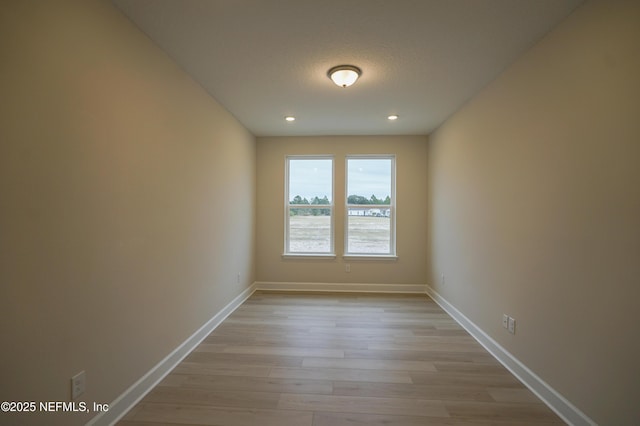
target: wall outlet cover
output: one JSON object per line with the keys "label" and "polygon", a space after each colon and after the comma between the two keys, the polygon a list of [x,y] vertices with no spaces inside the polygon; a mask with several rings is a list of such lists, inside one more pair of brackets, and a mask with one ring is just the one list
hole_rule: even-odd
{"label": "wall outlet cover", "polygon": [[86,376],[85,371],[82,371],[77,374],[71,378],[71,399],[74,400],[84,393],[86,389]]}

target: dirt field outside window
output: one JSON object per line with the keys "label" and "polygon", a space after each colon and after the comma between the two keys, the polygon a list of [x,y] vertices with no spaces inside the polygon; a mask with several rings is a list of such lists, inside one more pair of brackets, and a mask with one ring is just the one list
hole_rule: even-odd
{"label": "dirt field outside window", "polygon": [[[348,223],[350,240],[349,245],[349,253],[367,253],[376,254],[389,252],[390,236],[390,219],[386,217],[371,217],[349,216]],[[290,251],[300,253],[309,252],[330,253],[330,216],[290,216]]]}

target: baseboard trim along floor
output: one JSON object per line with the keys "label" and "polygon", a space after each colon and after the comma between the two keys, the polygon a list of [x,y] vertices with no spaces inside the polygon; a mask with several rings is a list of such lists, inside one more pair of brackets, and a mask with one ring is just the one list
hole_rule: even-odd
{"label": "baseboard trim along floor", "polygon": [[109,410],[100,414],[87,423],[87,426],[106,426],[115,424],[168,374],[214,330],[255,292],[257,286],[253,284],[235,298],[198,330],[124,392],[109,405]]}
{"label": "baseboard trim along floor", "polygon": [[494,357],[561,418],[570,425],[579,426],[597,426],[596,423],[527,367],[470,320],[456,308],[429,286],[426,286],[426,293],[444,310],[488,351]]}
{"label": "baseboard trim along floor", "polygon": [[426,294],[426,284],[380,284],[358,283],[311,283],[289,282],[256,282],[256,290],[275,291],[298,291],[321,292],[343,292],[366,293],[395,293]]}
{"label": "baseboard trim along floor", "polygon": [[596,426],[596,423],[555,390],[494,340],[480,328],[428,285],[418,284],[377,284],[355,283],[306,283],[284,282],[255,282],[235,298],[184,342],[111,403],[109,410],[93,418],[88,424],[92,426],[105,426],[115,424],[167,375],[216,328],[257,290],[270,291],[321,292],[388,293],[426,294],[430,297],[507,369],[568,424],[578,426]]}

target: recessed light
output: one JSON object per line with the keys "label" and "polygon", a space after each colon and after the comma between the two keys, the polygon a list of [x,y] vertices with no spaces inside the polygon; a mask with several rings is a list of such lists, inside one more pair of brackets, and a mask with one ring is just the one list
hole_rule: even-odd
{"label": "recessed light", "polygon": [[287,122],[292,122],[296,120],[297,119],[293,116],[286,116],[285,119]]}
{"label": "recessed light", "polygon": [[394,121],[398,119],[400,117],[397,115],[393,114],[388,116],[388,120]]}

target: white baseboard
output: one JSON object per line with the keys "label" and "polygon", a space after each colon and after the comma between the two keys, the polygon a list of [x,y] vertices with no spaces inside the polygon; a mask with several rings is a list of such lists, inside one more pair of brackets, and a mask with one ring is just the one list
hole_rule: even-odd
{"label": "white baseboard", "polygon": [[396,293],[427,294],[465,329],[502,364],[568,424],[578,426],[597,426],[597,424],[500,345],[428,285],[414,284],[374,284],[352,283],[312,283],[278,282],[256,282],[234,299],[184,342],[111,403],[108,410],[90,420],[87,425],[94,426],[113,425],[119,420],[133,407],[226,318],[257,290],[280,291],[343,292],[370,293]]}
{"label": "white baseboard", "polygon": [[278,282],[256,282],[256,290],[281,291],[299,291],[322,292],[345,292],[368,293],[402,293],[425,294],[426,290],[426,285],[422,284],[378,284],[356,283],[322,283]]}
{"label": "white baseboard", "polygon": [[596,423],[527,367],[499,344],[427,284],[426,289],[427,294],[465,329],[502,364],[568,424],[576,426],[597,426]]}
{"label": "white baseboard", "polygon": [[255,282],[229,303],[198,330],[130,387],[111,403],[108,411],[104,412],[90,420],[86,425],[90,426],[102,426],[113,425],[119,420],[132,408],[198,345],[252,294],[256,288]]}

